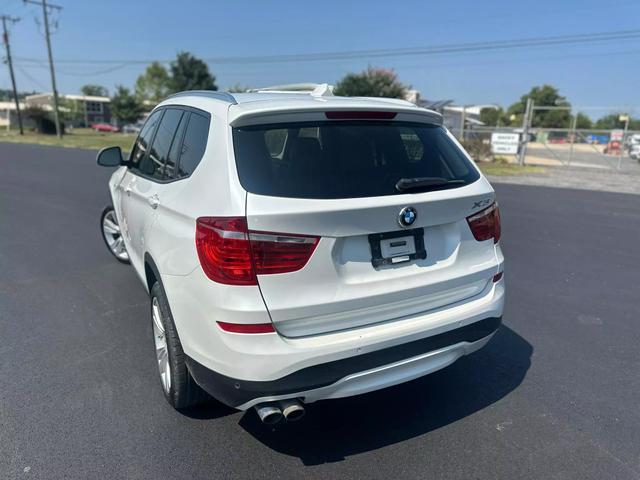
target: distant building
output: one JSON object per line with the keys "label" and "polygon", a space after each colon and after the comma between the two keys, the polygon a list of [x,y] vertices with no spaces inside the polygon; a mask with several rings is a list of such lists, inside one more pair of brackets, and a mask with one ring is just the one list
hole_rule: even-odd
{"label": "distant building", "polygon": [[415,90],[409,90],[405,99],[421,107],[437,111],[443,115],[443,123],[454,135],[459,136],[461,130],[463,115],[464,114],[465,131],[471,130],[475,127],[484,126],[484,123],[480,119],[480,113],[485,108],[499,108],[495,105],[470,105],[464,106],[454,105],[452,99],[444,100],[428,100],[422,98],[419,91]]}
{"label": "distant building", "polygon": [[[58,97],[69,113],[71,118],[67,123],[75,127],[88,127],[96,123],[111,123],[112,119],[110,104],[111,101],[109,97],[97,96],[73,95],[66,95],[62,94]],[[52,93],[44,93],[26,96],[24,102],[29,106],[34,106],[47,109],[53,109],[53,97]]]}
{"label": "distant building", "polygon": [[[10,127],[18,125],[18,121],[16,109],[14,101],[0,101],[0,128],[5,128],[8,130]],[[20,108],[24,110],[25,106],[24,103],[20,102]],[[25,119],[23,117],[23,124],[27,126],[24,122]]]}

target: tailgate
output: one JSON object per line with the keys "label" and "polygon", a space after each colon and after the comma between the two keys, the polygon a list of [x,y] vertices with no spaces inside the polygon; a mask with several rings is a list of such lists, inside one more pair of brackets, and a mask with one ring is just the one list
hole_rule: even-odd
{"label": "tailgate", "polygon": [[[354,199],[347,201],[297,199],[294,203],[287,199],[249,194],[247,201],[247,219],[250,230],[296,233],[321,237],[319,244],[305,267],[295,272],[272,275],[258,275],[258,281],[264,300],[278,332],[286,336],[295,337],[324,333],[388,321],[431,310],[476,296],[489,286],[498,264],[492,240],[479,242],[474,239],[465,218],[474,213],[473,204],[493,202],[493,192],[483,179],[462,189],[425,193],[415,196],[401,196],[370,199]],[[422,229],[426,258],[373,267],[369,235],[384,232],[409,232],[414,229]],[[419,213],[411,230],[402,230],[397,222],[400,210],[409,204]]]}

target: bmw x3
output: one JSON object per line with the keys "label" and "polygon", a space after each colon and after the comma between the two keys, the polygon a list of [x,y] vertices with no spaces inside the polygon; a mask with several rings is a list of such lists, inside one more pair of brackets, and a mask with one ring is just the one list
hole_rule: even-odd
{"label": "bmw x3", "polygon": [[399,99],[334,97],[329,86],[321,85],[309,92],[270,90],[235,94],[207,91],[182,92],[166,99],[151,112],[126,160],[117,146],[100,151],[97,164],[116,168],[108,183],[112,202],[103,212],[100,227],[109,250],[121,262],[130,263],[150,296],[150,320],[159,378],[165,397],[172,406],[181,410],[211,397],[239,410],[255,408],[264,423],[301,418],[306,403],[361,394],[405,382],[443,368],[486,344],[500,326],[505,295],[499,209],[491,185],[443,123],[442,115]]}

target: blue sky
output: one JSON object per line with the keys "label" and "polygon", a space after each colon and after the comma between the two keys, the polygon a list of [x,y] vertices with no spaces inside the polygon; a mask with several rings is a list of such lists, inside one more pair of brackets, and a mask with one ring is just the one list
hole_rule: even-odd
{"label": "blue sky", "polygon": [[[54,58],[61,60],[135,60],[172,59],[182,49],[204,58],[268,55],[417,47],[485,41],[640,29],[640,1],[548,1],[526,2],[504,1],[318,1],[314,2],[288,1],[136,1],[52,0],[65,8],[53,17],[59,24],[52,38]],[[227,65],[209,64],[221,89],[237,83],[252,86],[310,81],[334,83],[347,72],[363,70],[369,65],[394,68],[401,79],[431,99],[453,99],[459,104],[490,103],[509,105],[535,84],[552,83],[577,106],[629,107],[640,114],[640,39],[599,44],[543,47],[499,51],[373,59],[363,58],[314,62]],[[0,0],[0,12],[21,16],[23,21],[11,27],[11,38],[16,64],[19,90],[51,90],[46,64],[26,63],[18,57],[46,59],[44,38],[35,20],[41,17],[41,9],[23,4],[21,0]],[[110,72],[103,72],[113,65],[60,63],[58,67],[58,87],[62,93],[76,93],[84,83],[99,83],[113,90],[116,84],[132,86],[145,65],[128,65]],[[10,85],[6,67],[0,64],[0,89]],[[601,113],[598,109],[586,111],[596,117]]]}

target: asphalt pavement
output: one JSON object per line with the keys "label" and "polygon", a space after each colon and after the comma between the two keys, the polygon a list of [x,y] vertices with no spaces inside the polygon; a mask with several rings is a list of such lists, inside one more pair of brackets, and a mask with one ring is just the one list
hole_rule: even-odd
{"label": "asphalt pavement", "polygon": [[100,237],[99,215],[108,198],[106,183],[110,172],[95,165],[95,152],[0,143],[0,479],[207,478],[528,479],[640,479],[640,303],[640,197],[636,195],[502,184],[496,185],[503,221],[503,247],[506,258],[507,303],[503,327],[486,348],[441,371],[407,384],[357,397],[311,404],[301,422],[268,427],[259,423],[254,412],[239,413],[214,403],[185,413],[174,412],[164,401],[156,372],[147,295],[131,268],[112,259]]}

